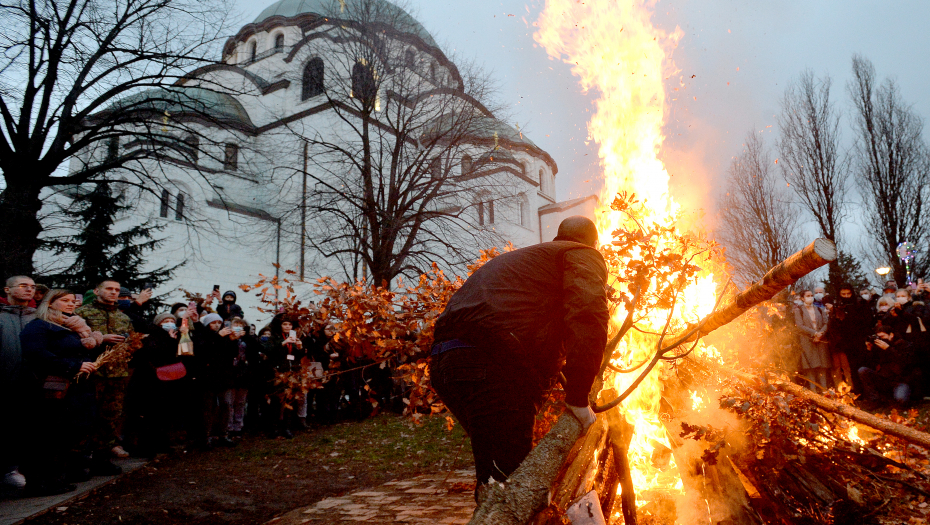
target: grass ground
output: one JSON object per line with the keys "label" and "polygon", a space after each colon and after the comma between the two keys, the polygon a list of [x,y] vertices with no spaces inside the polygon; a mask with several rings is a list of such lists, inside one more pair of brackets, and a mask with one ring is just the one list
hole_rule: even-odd
{"label": "grass ground", "polygon": [[64,511],[51,511],[29,522],[33,524],[251,524],[262,523],[293,508],[309,505],[324,498],[397,479],[403,479],[423,474],[471,467],[472,462],[470,445],[459,425],[448,432],[443,418],[433,418],[418,426],[396,415],[381,415],[361,422],[315,427],[299,433],[291,440],[246,436],[236,448],[166,455],[73,504]]}

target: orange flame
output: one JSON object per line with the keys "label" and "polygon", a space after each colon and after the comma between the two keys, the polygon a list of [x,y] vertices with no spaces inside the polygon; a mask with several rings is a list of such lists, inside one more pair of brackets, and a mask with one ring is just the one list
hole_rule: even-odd
{"label": "orange flame", "polygon": [[[596,111],[588,125],[589,139],[597,142],[605,178],[595,219],[604,244],[611,242],[612,232],[624,226],[626,218],[608,207],[618,192],[635,193],[648,209],[647,221],[669,226],[682,210],[669,193],[669,176],[659,154],[664,138],[663,128],[668,112],[665,81],[678,72],[669,56],[684,33],[678,28],[669,33],[653,25],[651,19],[654,0],[623,2],[605,1],[547,0],[534,37],[552,57],[568,63],[585,91],[596,95]],[[660,378],[663,369],[658,366],[623,404],[626,417],[636,428],[629,452],[638,507],[644,505],[655,491],[681,493],[682,481],[673,456],[669,462],[656,461],[658,448],[671,446],[665,428],[659,416],[662,385]],[[712,311],[717,287],[710,272],[706,272],[686,289],[675,312],[675,325],[692,322]],[[652,356],[656,340],[641,333],[630,332],[619,347],[624,363],[637,363]],[[661,331],[669,312],[657,311],[641,323],[654,332]],[[619,392],[625,390],[638,374],[619,374],[614,381]],[[615,320],[624,318],[626,312],[618,311]]]}

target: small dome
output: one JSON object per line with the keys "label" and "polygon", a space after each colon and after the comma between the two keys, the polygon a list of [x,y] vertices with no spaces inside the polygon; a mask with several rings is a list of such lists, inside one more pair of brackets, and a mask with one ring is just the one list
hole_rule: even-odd
{"label": "small dome", "polygon": [[253,23],[258,24],[274,16],[281,16],[287,18],[293,17],[303,14],[315,14],[321,16],[330,16],[338,18],[339,13],[344,12],[346,8],[362,7],[361,2],[373,1],[372,5],[390,19],[383,21],[394,26],[398,31],[414,35],[420,38],[428,45],[435,48],[439,47],[427,30],[416,20],[400,8],[385,0],[278,0],[260,13]]}
{"label": "small dome", "polygon": [[113,106],[125,108],[131,111],[136,110],[152,110],[174,114],[194,113],[210,116],[218,121],[238,123],[249,127],[253,125],[247,112],[240,102],[231,95],[199,87],[171,87],[150,89],[134,94],[115,102]]}

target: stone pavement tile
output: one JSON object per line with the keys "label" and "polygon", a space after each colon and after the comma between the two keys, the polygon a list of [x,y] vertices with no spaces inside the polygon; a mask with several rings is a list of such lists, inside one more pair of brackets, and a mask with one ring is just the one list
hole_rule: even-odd
{"label": "stone pavement tile", "polygon": [[[374,525],[386,523],[426,524],[433,525],[452,525],[467,524],[475,507],[472,491],[461,491],[461,484],[474,483],[473,473],[465,470],[416,477],[408,480],[395,480],[376,487],[367,488],[335,498],[327,498],[311,506],[294,510],[274,520],[275,525],[300,525],[307,522],[316,525],[347,525],[365,522]],[[454,492],[449,492],[457,484]]]}

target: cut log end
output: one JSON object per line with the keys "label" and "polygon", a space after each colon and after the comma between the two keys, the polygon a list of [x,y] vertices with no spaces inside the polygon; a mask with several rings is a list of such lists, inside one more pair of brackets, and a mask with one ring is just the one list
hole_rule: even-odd
{"label": "cut log end", "polygon": [[820,257],[829,263],[837,259],[837,250],[835,244],[827,239],[823,238],[818,238],[813,243],[813,251]]}

